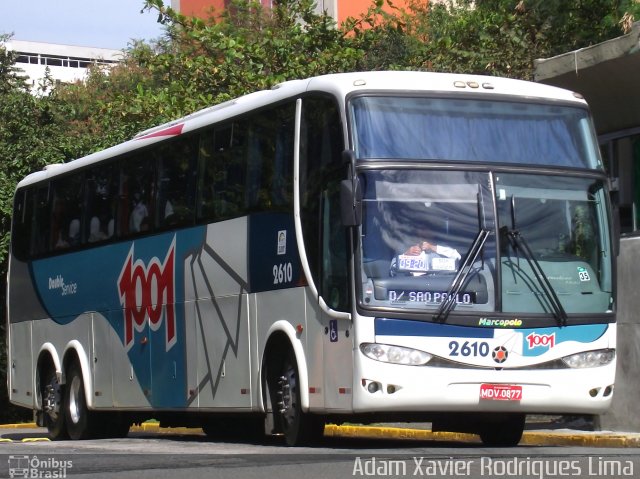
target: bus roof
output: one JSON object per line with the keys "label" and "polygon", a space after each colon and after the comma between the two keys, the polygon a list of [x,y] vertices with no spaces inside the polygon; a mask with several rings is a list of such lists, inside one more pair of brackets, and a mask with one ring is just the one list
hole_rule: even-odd
{"label": "bus roof", "polygon": [[426,72],[383,71],[381,72],[359,72],[330,74],[302,80],[292,80],[276,85],[271,89],[254,92],[230,101],[209,107],[186,116],[144,131],[128,141],[64,164],[49,165],[42,170],[31,174],[21,181],[18,185],[20,187],[39,182],[113,157],[122,155],[170,137],[174,137],[273,103],[297,96],[309,91],[323,91],[334,95],[338,98],[345,98],[348,94],[363,91],[416,92],[432,92],[457,94],[466,92],[495,98],[507,96],[520,98],[533,101],[545,100],[571,102],[585,106],[586,102],[578,94],[552,86],[507,78],[473,75]]}

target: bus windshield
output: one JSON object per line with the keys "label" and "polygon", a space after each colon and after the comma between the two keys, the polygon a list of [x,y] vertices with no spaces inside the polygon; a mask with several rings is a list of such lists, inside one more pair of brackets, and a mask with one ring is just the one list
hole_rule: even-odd
{"label": "bus windshield", "polygon": [[[361,244],[362,283],[361,304],[365,307],[400,309],[434,314],[447,299],[453,302],[453,311],[480,312],[537,313],[554,315],[559,319],[575,313],[605,313],[612,309],[612,272],[605,190],[601,180],[529,174],[427,170],[373,170],[361,172],[360,177],[364,193]],[[451,290],[457,277],[462,287]]]}
{"label": "bus windshield", "polygon": [[602,168],[588,111],[582,108],[559,105],[453,98],[367,96],[354,98],[351,102],[351,115],[354,126],[355,151],[359,159],[420,159],[475,162],[504,163],[597,169]]}

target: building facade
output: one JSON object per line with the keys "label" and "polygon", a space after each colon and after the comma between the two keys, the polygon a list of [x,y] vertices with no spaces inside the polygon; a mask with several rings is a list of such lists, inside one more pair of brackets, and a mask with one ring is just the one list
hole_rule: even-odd
{"label": "building facade", "polygon": [[9,51],[15,51],[18,55],[16,65],[28,77],[31,90],[35,92],[48,71],[51,78],[58,82],[71,83],[85,79],[89,68],[93,65],[111,66],[121,60],[122,52],[117,50],[89,47],[85,47],[26,41],[10,40],[2,45]]}
{"label": "building facade", "polygon": [[[318,13],[325,12],[334,18],[339,25],[341,23],[349,17],[357,17],[361,14],[366,12],[369,7],[373,4],[372,0],[316,0],[316,10]],[[174,9],[185,15],[199,17],[203,18],[208,16],[213,12],[214,14],[223,11],[229,4],[231,0],[172,0],[171,4]],[[394,0],[393,4],[397,7],[404,7],[408,1],[404,0]],[[273,0],[259,0],[264,7],[270,8],[273,4]]]}

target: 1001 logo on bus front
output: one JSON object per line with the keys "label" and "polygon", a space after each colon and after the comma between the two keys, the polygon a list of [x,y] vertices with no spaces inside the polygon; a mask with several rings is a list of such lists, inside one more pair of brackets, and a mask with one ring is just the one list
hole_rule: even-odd
{"label": "1001 logo on bus front", "polygon": [[134,260],[134,245],[132,245],[119,276],[118,283],[120,302],[123,307],[124,321],[124,345],[127,350],[134,344],[134,329],[139,332],[144,331],[147,319],[151,330],[157,331],[161,326],[164,319],[166,326],[166,348],[167,352],[176,342],[176,325],[174,276],[175,268],[175,235],[163,262],[156,257],[152,258],[147,265],[140,259]]}

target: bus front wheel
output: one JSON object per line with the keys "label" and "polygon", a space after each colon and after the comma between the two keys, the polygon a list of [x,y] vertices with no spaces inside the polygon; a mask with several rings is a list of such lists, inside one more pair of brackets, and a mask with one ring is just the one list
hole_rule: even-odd
{"label": "bus front wheel", "polygon": [[301,395],[298,369],[294,354],[290,351],[280,358],[279,364],[273,365],[275,374],[271,375],[269,387],[272,395],[272,402],[274,421],[283,432],[286,442],[290,446],[297,446],[313,444],[321,438],[324,428],[324,422],[322,418],[309,413],[303,412],[301,405]]}

